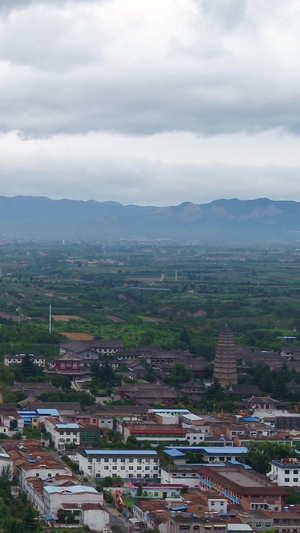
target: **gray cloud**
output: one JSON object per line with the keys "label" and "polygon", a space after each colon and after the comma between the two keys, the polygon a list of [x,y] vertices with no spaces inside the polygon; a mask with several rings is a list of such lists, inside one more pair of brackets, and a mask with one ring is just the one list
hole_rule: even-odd
{"label": "gray cloud", "polygon": [[[44,136],[64,132],[73,133],[93,131],[105,131],[144,135],[165,131],[190,131],[206,135],[245,130],[253,133],[279,127],[298,133],[300,124],[299,107],[300,77],[292,63],[298,59],[299,32],[294,20],[296,7],[291,0],[282,3],[265,0],[263,9],[259,0],[187,0],[186,4],[173,0],[167,0],[158,17],[155,12],[157,2],[127,2],[125,10],[123,0],[72,2],[62,1],[20,0],[16,2],[2,2],[2,10],[14,4],[14,10],[2,21],[0,35],[0,73],[2,80],[0,91],[0,127],[3,132],[16,129],[29,136]],[[285,14],[285,27],[281,23],[281,14]]]}

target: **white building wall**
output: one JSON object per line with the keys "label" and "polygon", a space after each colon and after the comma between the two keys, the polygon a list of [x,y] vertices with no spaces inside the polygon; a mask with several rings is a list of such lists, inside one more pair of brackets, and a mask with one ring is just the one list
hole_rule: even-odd
{"label": "white building wall", "polygon": [[113,456],[91,457],[89,458],[78,453],[80,471],[81,469],[85,475],[98,479],[102,479],[106,477],[115,477],[119,476],[126,479],[133,478],[159,478],[160,467],[158,457],[154,458],[146,457],[131,457]]}
{"label": "white building wall", "polygon": [[186,474],[178,472],[170,473],[167,470],[161,469],[161,476],[160,474],[162,484],[183,484],[191,488],[199,488],[199,476],[197,472],[187,473]]}
{"label": "white building wall", "polygon": [[83,513],[83,521],[84,525],[87,525],[91,530],[98,531],[103,531],[105,528],[109,523],[109,513],[103,510],[98,509],[100,510],[85,510]]}
{"label": "white building wall", "polygon": [[228,503],[226,499],[208,499],[208,508],[209,512],[226,513],[227,513],[227,511]]}
{"label": "white building wall", "polygon": [[300,467],[295,465],[289,464],[277,465],[271,464],[271,471],[267,475],[270,479],[272,481],[279,486],[288,487],[299,487],[300,483]]}
{"label": "white building wall", "polygon": [[26,469],[20,468],[18,478],[18,483],[19,487],[23,490],[27,490],[28,488],[27,479],[34,477],[38,478],[44,481],[53,478],[58,475],[72,476],[72,472],[68,469],[61,466],[58,463],[56,468],[52,468],[44,467],[40,464],[39,466],[35,465],[30,469]]}
{"label": "white building wall", "polygon": [[88,492],[76,493],[74,494],[68,493],[67,488],[65,492],[61,492],[47,493],[44,489],[44,516],[51,515],[56,519],[58,510],[63,506],[61,505],[68,503],[75,504],[94,503],[102,505],[103,501],[103,495],[100,493],[95,492],[95,493]]}

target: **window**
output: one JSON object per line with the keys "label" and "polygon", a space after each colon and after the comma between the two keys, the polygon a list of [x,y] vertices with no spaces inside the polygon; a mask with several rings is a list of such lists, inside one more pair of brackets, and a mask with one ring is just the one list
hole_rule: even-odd
{"label": "window", "polygon": [[293,482],[298,482],[298,477],[294,478],[293,477]]}
{"label": "window", "polygon": [[180,531],[190,531],[190,526],[188,525],[182,524],[184,525],[180,525],[179,528]]}
{"label": "window", "polygon": [[130,462],[132,463],[133,462],[133,458],[130,458],[129,461]]}
{"label": "window", "polygon": [[147,465],[145,468],[146,471],[149,471],[150,469],[149,465],[148,467]]}
{"label": "window", "polygon": [[98,478],[100,477],[100,474],[98,472],[95,477]]}
{"label": "window", "polygon": [[289,474],[291,472],[289,470],[285,470],[285,474]]}
{"label": "window", "polygon": [[129,470],[133,470],[133,466],[129,466]]}
{"label": "window", "polygon": [[295,474],[298,474],[298,470],[293,470],[294,475]]}
{"label": "window", "polygon": [[289,482],[289,478],[285,478],[284,480],[285,482]]}
{"label": "window", "polygon": [[121,470],[125,470],[125,466],[121,466],[120,468]]}
{"label": "window", "polygon": [[156,490],[156,492],[154,492],[154,496],[157,497],[159,496],[159,494]]}
{"label": "window", "polygon": [[137,474],[137,478],[141,478],[143,476],[141,474]]}
{"label": "window", "polygon": [[105,465],[104,470],[108,470],[109,468],[110,467],[106,466]]}
{"label": "window", "polygon": [[105,458],[105,462],[109,462],[109,459],[107,458]]}
{"label": "window", "polygon": [[141,468],[143,467],[139,466],[138,465],[137,470],[141,470]]}
{"label": "window", "polygon": [[117,466],[113,466],[112,468],[113,470],[117,470]]}

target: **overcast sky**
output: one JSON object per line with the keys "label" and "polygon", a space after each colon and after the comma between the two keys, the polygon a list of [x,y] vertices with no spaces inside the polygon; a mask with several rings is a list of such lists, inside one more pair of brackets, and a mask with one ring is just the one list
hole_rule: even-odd
{"label": "overcast sky", "polygon": [[2,195],[43,195],[55,198],[110,200],[143,205],[172,205],[187,201],[202,203],[215,199],[237,197],[243,199],[262,197],[300,201],[300,0],[0,0],[0,170]]}

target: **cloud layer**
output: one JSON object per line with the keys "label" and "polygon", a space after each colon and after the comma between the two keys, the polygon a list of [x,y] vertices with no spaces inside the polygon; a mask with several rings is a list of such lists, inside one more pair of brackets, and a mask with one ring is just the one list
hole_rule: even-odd
{"label": "cloud layer", "polygon": [[1,194],[42,194],[58,197],[109,199],[132,203],[167,205],[185,200],[208,201],[214,198],[237,196],[244,198],[262,196],[300,200],[297,188],[300,116],[300,74],[297,68],[300,43],[299,21],[300,5],[296,0],[182,0],[28,0],[2,1],[0,5],[0,156]]}

